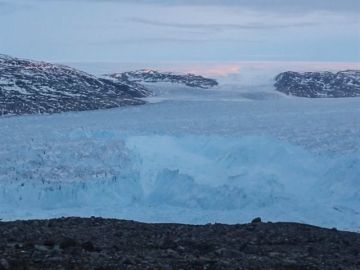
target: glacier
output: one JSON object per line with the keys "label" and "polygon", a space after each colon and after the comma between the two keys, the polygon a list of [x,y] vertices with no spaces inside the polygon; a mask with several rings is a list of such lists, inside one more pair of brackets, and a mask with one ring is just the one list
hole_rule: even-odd
{"label": "glacier", "polygon": [[321,100],[288,97],[274,92],[269,85],[254,85],[222,84],[216,89],[195,89],[163,83],[148,85],[155,93],[146,105],[98,111],[0,118],[0,219],[8,220],[42,218],[65,216],[95,216],[112,217],[150,222],[173,222],[197,224],[220,222],[225,223],[244,223],[259,215],[266,221],[292,221],[356,231],[360,231],[360,98]]}

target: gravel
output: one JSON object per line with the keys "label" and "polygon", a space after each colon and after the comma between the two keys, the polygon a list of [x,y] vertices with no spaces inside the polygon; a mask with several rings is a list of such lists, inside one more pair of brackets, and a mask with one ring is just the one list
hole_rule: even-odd
{"label": "gravel", "polygon": [[318,270],[360,270],[360,234],[294,223],[263,223],[260,218],[256,218],[250,224],[238,225],[211,224],[203,225],[161,224],[148,224],[131,221],[97,218],[68,218],[6,222],[0,222],[0,270],[17,269],[98,269],[235,269],[298,270],[303,269]]}

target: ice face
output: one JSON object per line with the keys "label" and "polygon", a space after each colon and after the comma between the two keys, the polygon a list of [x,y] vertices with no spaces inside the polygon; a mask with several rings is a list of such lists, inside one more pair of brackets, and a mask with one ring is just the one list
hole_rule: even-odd
{"label": "ice face", "polygon": [[189,223],[226,222],[234,223],[247,221],[253,216],[261,214],[265,219],[300,221],[325,226],[336,226],[347,229],[360,229],[360,222],[358,210],[360,204],[359,181],[360,163],[357,153],[335,158],[316,154],[285,142],[261,136],[228,137],[209,135],[150,135],[132,136],[100,131],[75,130],[67,134],[44,141],[31,140],[27,146],[23,145],[18,150],[21,155],[3,154],[0,175],[0,216],[6,219],[43,217],[63,215],[98,215],[123,218],[134,218],[145,221],[166,222],[172,221]]}

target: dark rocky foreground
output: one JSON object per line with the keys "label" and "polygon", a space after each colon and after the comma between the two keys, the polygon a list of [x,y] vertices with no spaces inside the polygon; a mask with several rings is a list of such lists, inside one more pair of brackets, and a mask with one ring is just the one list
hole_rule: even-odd
{"label": "dark rocky foreground", "polygon": [[354,97],[360,96],[360,70],[348,70],[346,71],[340,71],[336,73],[328,72],[307,72],[303,73],[293,72],[290,71],[281,73],[275,77],[275,86],[277,91],[293,96],[313,98],[331,98]]}
{"label": "dark rocky foreground", "polygon": [[173,224],[147,224],[129,221],[94,218],[87,219],[79,218],[64,218],[60,219],[7,222],[0,222],[0,269],[137,269],[245,269],[288,270],[316,269],[333,270],[360,270],[360,234],[340,231],[293,223],[267,223],[255,222],[244,225],[226,225],[218,224],[198,226]]}

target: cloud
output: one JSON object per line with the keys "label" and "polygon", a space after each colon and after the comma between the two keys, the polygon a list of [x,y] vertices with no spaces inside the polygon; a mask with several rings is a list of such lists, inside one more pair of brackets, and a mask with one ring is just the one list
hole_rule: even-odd
{"label": "cloud", "polygon": [[260,38],[256,39],[236,38],[216,38],[218,37],[210,38],[212,37],[204,38],[200,37],[194,38],[188,38],[170,37],[166,38],[162,37],[154,37],[152,38],[132,38],[114,39],[91,42],[88,44],[96,46],[100,45],[107,46],[133,44],[154,44],[175,43],[175,44],[182,43],[186,44],[203,43],[207,43],[215,41],[219,43],[224,42],[230,42],[253,43],[258,43],[264,41]]}
{"label": "cloud", "polygon": [[0,14],[8,14],[16,11],[17,9],[16,5],[14,5],[8,2],[1,2],[0,0]]}
{"label": "cloud", "polygon": [[94,2],[110,2],[122,4],[124,3],[139,4],[177,6],[211,6],[234,7],[252,9],[264,11],[269,10],[277,12],[297,12],[295,13],[307,12],[328,11],[337,13],[341,12],[360,13],[360,0],[270,0],[272,1],[266,0],[35,0],[38,1],[70,1],[77,2],[81,1]]}
{"label": "cloud", "polygon": [[292,23],[290,22],[274,24],[264,23],[244,23],[240,24],[234,23],[228,24],[230,23],[221,23],[223,24],[217,23],[218,24],[210,23],[188,23],[168,22],[164,22],[158,21],[139,18],[131,18],[130,21],[133,22],[147,25],[163,27],[179,28],[186,29],[210,30],[217,31],[221,31],[230,29],[231,30],[249,30],[266,29],[289,28],[296,27],[313,26],[318,25],[321,23],[310,22],[306,22]]}

